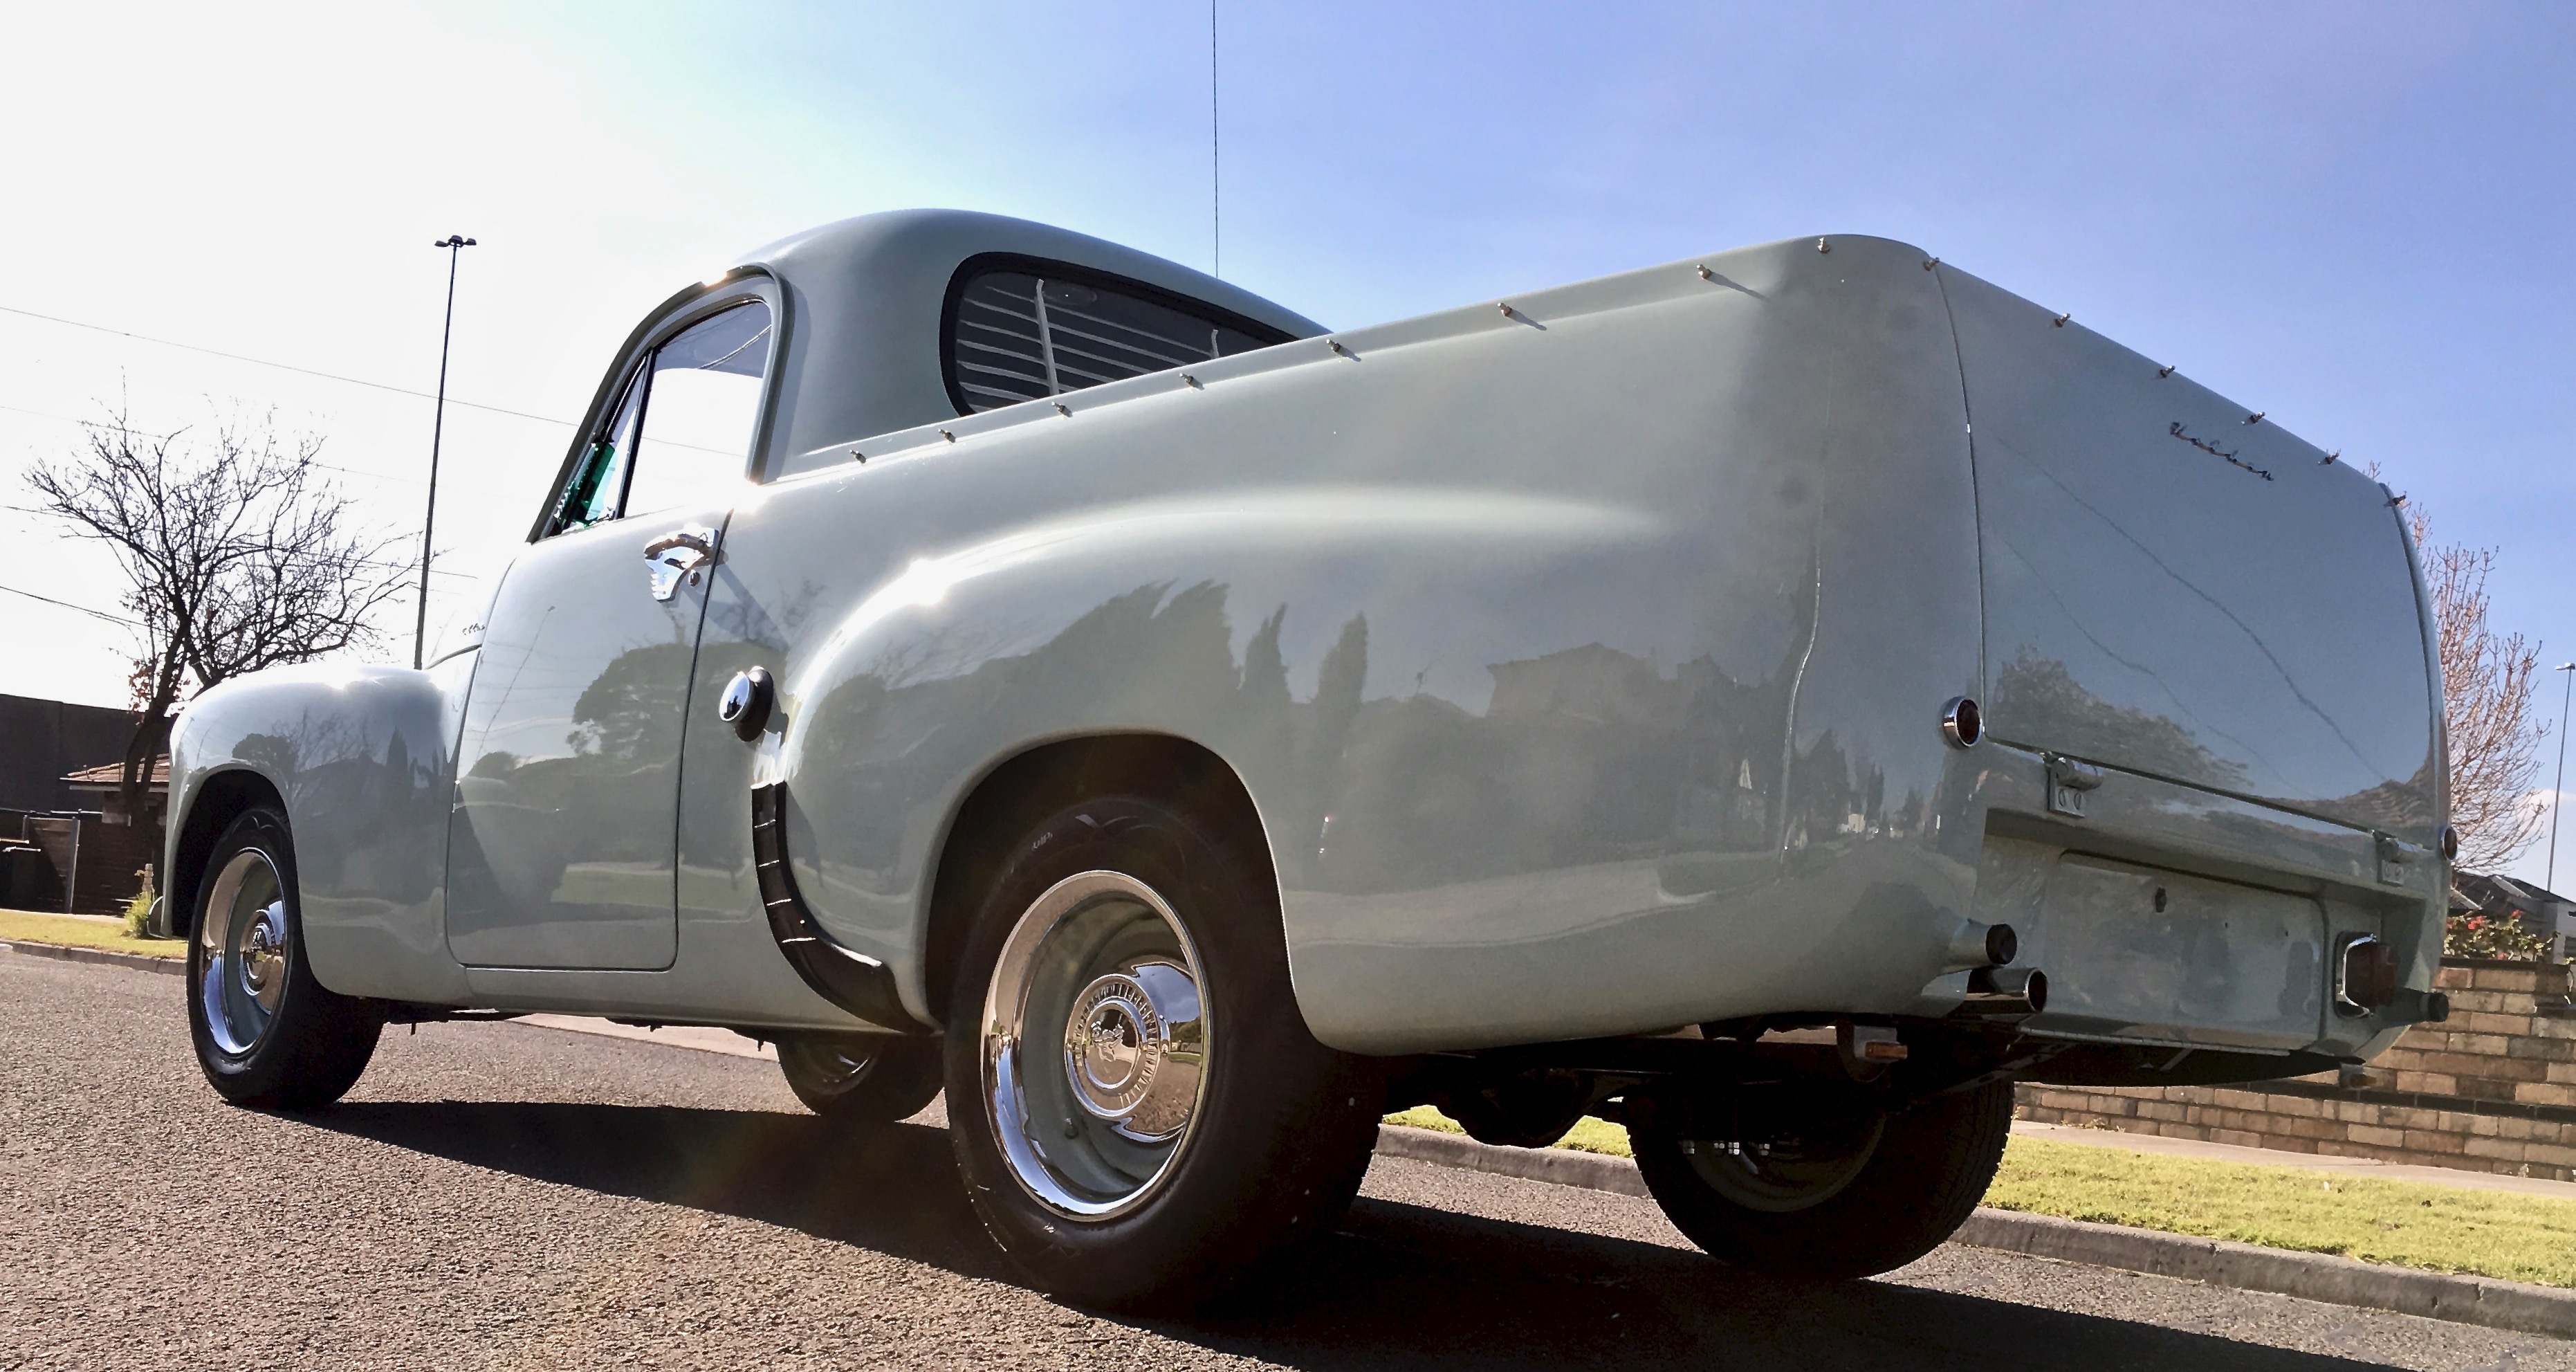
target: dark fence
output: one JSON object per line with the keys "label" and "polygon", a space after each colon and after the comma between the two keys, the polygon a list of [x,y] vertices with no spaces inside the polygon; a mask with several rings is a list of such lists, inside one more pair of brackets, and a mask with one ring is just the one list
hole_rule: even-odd
{"label": "dark fence", "polygon": [[159,859],[154,830],[104,822],[96,812],[33,813],[0,809],[0,907],[32,910],[94,914],[119,914],[143,885],[142,870]]}

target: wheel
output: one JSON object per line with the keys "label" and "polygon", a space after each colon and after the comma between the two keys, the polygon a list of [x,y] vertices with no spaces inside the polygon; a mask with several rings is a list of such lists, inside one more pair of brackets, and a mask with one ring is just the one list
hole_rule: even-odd
{"label": "wheel", "polygon": [[942,1053],[937,1039],[887,1035],[813,1034],[785,1036],[777,1041],[780,1066],[788,1084],[802,1102],[816,1114],[837,1124],[862,1125],[893,1123],[918,1113],[941,1091]]}
{"label": "wheel", "polygon": [[291,842],[284,814],[262,806],[238,816],[216,842],[205,868],[188,955],[190,1025],[200,1066],[216,1091],[233,1104],[258,1107],[311,1108],[335,1101],[355,1083],[371,1059],[384,1021],[376,1003],[335,994],[313,979],[305,951]]}
{"label": "wheel", "polygon": [[972,916],[951,998],[946,1042],[949,1113],[957,1156],[975,1208],[996,1243],[1036,1286],[1073,1301],[1112,1306],[1183,1304],[1236,1280],[1298,1239],[1323,1231],[1355,1192],[1370,1156],[1385,1088],[1369,1063],[1323,1047],[1309,1033],[1290,990],[1285,945],[1269,869],[1187,814],[1153,800],[1119,796],[1079,804],[1038,825],[1011,850]]}
{"label": "wheel", "polygon": [[1838,1280],[1872,1275],[1903,1266],[1937,1246],[1965,1221],[1992,1181],[2002,1155],[2013,1109],[2010,1083],[1997,1082],[1963,1093],[1924,1100],[1901,1112],[1810,1120],[1758,1140],[1692,1140],[1653,1124],[1631,1126],[1632,1149],[1649,1191],[1675,1226],[1712,1256],[1734,1265],[1787,1277]]}

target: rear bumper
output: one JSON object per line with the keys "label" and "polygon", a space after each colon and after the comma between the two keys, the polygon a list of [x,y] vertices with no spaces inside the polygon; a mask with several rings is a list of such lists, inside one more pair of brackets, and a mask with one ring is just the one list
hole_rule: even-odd
{"label": "rear bumper", "polygon": [[[2405,1026],[2425,1017],[2440,953],[2447,871],[2438,856],[2369,831],[2142,775],[2101,768],[2073,807],[2051,804],[2050,762],[2039,753],[1999,744],[1984,748],[1978,789],[1985,825],[1974,918],[2011,924],[2021,938],[2018,964],[2043,969],[2050,979],[2051,1003],[2019,1026],[2033,1037],[2362,1060],[2385,1048]],[[2363,934],[2379,939],[2397,956],[2399,992],[2386,1008],[2361,1014],[2338,1002],[2333,971],[2342,944]],[[1923,1013],[1937,1013],[1965,988],[1965,973],[1926,986]]]}

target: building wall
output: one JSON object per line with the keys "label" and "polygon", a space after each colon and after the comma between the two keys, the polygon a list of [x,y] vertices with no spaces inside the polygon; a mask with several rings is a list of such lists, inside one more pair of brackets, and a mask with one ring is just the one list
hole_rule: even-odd
{"label": "building wall", "polygon": [[128,711],[0,694],[0,809],[47,810],[95,807],[96,794],[80,795],[61,784],[61,776],[78,769],[122,761],[135,719]]}
{"label": "building wall", "polygon": [[2277,1082],[2215,1087],[2087,1088],[2023,1084],[2017,1091],[2017,1115],[2028,1120],[2258,1147],[2576,1181],[2576,1007],[2570,1007],[2568,966],[2455,959],[2445,961],[2436,982],[2452,999],[2448,1022],[2411,1028],[2382,1057],[2362,1068]]}

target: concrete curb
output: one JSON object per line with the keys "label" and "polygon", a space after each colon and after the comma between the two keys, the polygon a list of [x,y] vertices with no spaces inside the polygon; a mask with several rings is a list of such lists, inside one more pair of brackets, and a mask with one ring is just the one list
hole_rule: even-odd
{"label": "concrete curb", "polygon": [[0,950],[20,954],[68,961],[117,966],[175,975],[185,975],[185,959],[156,956],[77,946],[22,941],[0,943]]}
{"label": "concrete curb", "polygon": [[1627,1159],[1566,1149],[1531,1149],[1486,1145],[1461,1135],[1397,1125],[1381,1125],[1375,1150],[1378,1154],[1544,1182],[1643,1197],[1649,1195],[1634,1163]]}
{"label": "concrete curb", "polygon": [[[2368,1308],[2563,1339],[2576,1339],[2576,1290],[2366,1263],[2357,1260],[1980,1207],[1952,1238],[1955,1243],[2354,1307]],[[1647,1191],[1631,1160],[1559,1149],[1534,1150],[1487,1145],[1456,1135],[1387,1124],[1379,1130],[1378,1154],[1551,1183],[1642,1196]]]}

